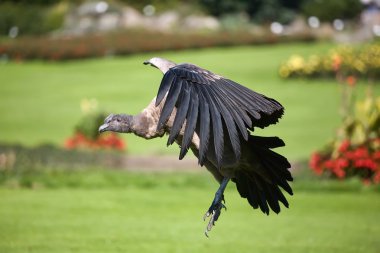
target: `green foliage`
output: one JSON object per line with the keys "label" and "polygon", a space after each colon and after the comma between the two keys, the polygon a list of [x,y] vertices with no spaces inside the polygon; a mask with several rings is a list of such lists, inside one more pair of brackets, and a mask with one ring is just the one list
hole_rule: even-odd
{"label": "green foliage", "polygon": [[64,13],[66,9],[61,7],[68,6],[63,3],[54,7],[45,7],[41,6],[36,3],[30,4],[27,3],[17,4],[9,2],[0,2],[0,35],[6,36],[9,32],[12,27],[17,27],[20,35],[39,34],[43,34],[58,28],[62,25]]}
{"label": "green foliage", "polygon": [[341,79],[345,77],[350,77],[346,80],[350,85],[354,85],[357,78],[361,78],[369,80],[380,79],[380,43],[376,42],[374,43],[357,47],[349,46],[340,46],[330,50],[329,53],[320,55],[314,54],[306,58],[299,55],[293,55],[285,62],[280,66],[279,73],[282,78],[303,77],[309,78],[322,77],[331,77]]}
{"label": "green foliage", "polygon": [[303,13],[307,16],[315,16],[324,21],[331,21],[338,18],[341,19],[349,19],[356,18],[360,13],[363,8],[363,6],[361,2],[357,0],[343,0],[345,1],[339,0],[305,0],[302,6]]}
{"label": "green foliage", "polygon": [[[51,5],[60,2],[62,2],[62,0],[32,0],[33,4],[38,5]],[[29,0],[2,0],[1,2],[11,3],[16,4],[29,4],[32,2]],[[74,1],[76,0],[71,0]]]}
{"label": "green foliage", "polygon": [[375,98],[369,94],[363,101],[358,101],[354,110],[346,115],[342,128],[340,130],[341,135],[339,139],[346,139],[355,145],[360,145],[365,144],[368,140],[373,139],[378,139],[380,143],[380,97]]}
{"label": "green foliage", "polygon": [[291,21],[295,16],[295,12],[299,7],[299,1],[273,0],[240,0],[236,1],[230,0],[200,0],[200,4],[211,14],[216,16],[220,16],[229,15],[232,13],[238,13],[243,12],[248,14],[251,18],[253,20],[259,23],[266,23],[276,21],[283,23],[287,23]]}
{"label": "green foliage", "polygon": [[98,130],[99,126],[103,124],[105,118],[106,118],[107,114],[102,112],[89,112],[84,115],[76,126],[75,131],[83,134],[88,138],[93,140],[97,139],[99,135],[100,135]]}
{"label": "green foliage", "polygon": [[46,32],[43,22],[43,15],[44,11],[40,8],[36,6],[32,6],[16,5],[8,3],[3,3],[5,4],[0,4],[0,35],[8,35],[9,30],[13,27],[18,27],[20,34],[40,34]]}
{"label": "green foliage", "polygon": [[136,8],[140,10],[141,11],[145,6],[149,5],[153,5],[158,11],[162,10],[166,10],[172,8],[177,8],[183,3],[189,2],[185,0],[118,0],[128,5]]}
{"label": "green foliage", "polygon": [[64,2],[61,1],[60,3],[50,6],[47,9],[44,18],[44,24],[47,30],[47,31],[51,31],[56,30],[60,28],[62,28],[64,21],[65,16],[69,10],[70,6],[69,2],[63,1]]}
{"label": "green foliage", "polygon": [[219,1],[221,0],[200,0],[200,4],[211,14],[217,16],[221,16],[227,14],[246,11],[247,7],[247,1],[243,0],[236,0],[238,1],[232,0],[225,0]]}
{"label": "green foliage", "polygon": [[282,1],[277,0],[273,0],[259,1],[255,0],[258,2],[258,9],[255,5],[251,5],[249,10],[253,20],[259,23],[269,23],[275,21],[282,23],[288,23],[292,21],[295,17],[296,12],[293,9],[285,7]]}
{"label": "green foliage", "polygon": [[108,151],[72,150],[64,149],[50,144],[40,145],[36,147],[29,148],[21,145],[10,145],[0,144],[0,173],[2,178],[24,177],[36,173],[38,174],[41,168],[48,168],[51,170],[66,171],[66,172],[79,169],[87,169],[90,167],[98,167],[119,168],[123,166],[125,155],[121,153]]}

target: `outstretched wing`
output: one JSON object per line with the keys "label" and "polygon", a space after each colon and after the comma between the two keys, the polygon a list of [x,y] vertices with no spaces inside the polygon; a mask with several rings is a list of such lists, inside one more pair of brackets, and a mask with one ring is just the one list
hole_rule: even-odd
{"label": "outstretched wing", "polygon": [[161,112],[157,128],[159,131],[163,128],[172,113],[174,108],[178,109],[171,129],[169,134],[168,145],[172,144],[180,132],[185,123],[185,128],[181,146],[180,159],[185,156],[189,148],[194,132],[198,134],[200,140],[199,147],[199,162],[202,166],[207,152],[213,146],[218,168],[223,166],[223,162],[225,146],[229,144],[237,161],[240,157],[240,137],[247,141],[249,136],[248,129],[253,130],[254,126],[262,128],[271,124],[275,124],[282,115],[284,110],[281,104],[275,100],[253,91],[237,83],[194,65],[188,64],[180,64],[168,70],[165,74],[161,82],[156,99],[156,106],[158,106],[166,96],[165,103]]}

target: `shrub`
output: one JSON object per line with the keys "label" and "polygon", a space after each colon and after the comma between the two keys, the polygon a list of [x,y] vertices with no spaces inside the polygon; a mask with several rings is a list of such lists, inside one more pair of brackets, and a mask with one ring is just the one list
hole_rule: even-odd
{"label": "shrub", "polygon": [[43,11],[39,8],[35,6],[31,6],[17,5],[9,3],[0,4],[0,35],[7,35],[12,27],[18,27],[20,34],[40,34],[46,32],[44,28],[43,21]]}
{"label": "shrub", "polygon": [[110,133],[100,134],[98,131],[99,126],[102,125],[104,120],[108,114],[101,112],[97,111],[97,104],[96,100],[92,99],[84,99],[81,103],[81,108],[84,113],[84,115],[77,125],[75,127],[74,134],[66,140],[64,146],[68,149],[109,149],[118,150],[122,151],[126,149],[126,145],[119,135],[115,133]]}
{"label": "shrub", "polygon": [[357,0],[346,0],[342,1],[338,0],[306,0],[302,5],[302,9],[303,13],[307,16],[315,16],[324,21],[332,21],[337,18],[342,19],[351,19],[359,16],[363,8],[363,6],[361,2]]}
{"label": "shrub", "polygon": [[218,16],[230,15],[232,13],[245,13],[250,16],[251,20],[255,21],[259,23],[267,23],[271,22],[276,21],[283,23],[287,23],[293,20],[295,16],[296,10],[298,10],[301,1],[275,0],[240,0],[236,1],[230,0],[199,0],[200,3],[207,12],[213,15]]}
{"label": "shrub", "polygon": [[310,159],[310,166],[314,172],[318,175],[324,174],[330,177],[342,179],[355,176],[363,180],[364,183],[380,183],[380,98],[374,99],[371,95],[363,101],[357,103],[354,111],[347,113],[334,141],[327,145],[323,150],[313,153]]}
{"label": "shrub", "polygon": [[304,78],[327,77],[339,78],[351,76],[356,78],[375,79],[380,79],[380,43],[374,43],[357,48],[349,46],[340,46],[332,50],[328,54],[320,55],[313,55],[307,58],[297,55],[293,55],[284,63],[279,67],[279,75],[283,78],[301,77]]}
{"label": "shrub", "polygon": [[17,27],[19,35],[36,35],[43,34],[58,28],[62,26],[65,12],[67,11],[68,7],[68,3],[63,3],[52,6],[46,7],[41,6],[36,3],[31,4],[29,3],[17,3],[6,2],[4,3],[0,3],[0,35],[7,36],[9,32],[12,27]]}

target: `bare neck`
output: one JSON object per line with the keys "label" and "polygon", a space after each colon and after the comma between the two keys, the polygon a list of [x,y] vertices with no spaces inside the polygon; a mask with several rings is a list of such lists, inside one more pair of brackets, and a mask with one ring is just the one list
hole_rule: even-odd
{"label": "bare neck", "polygon": [[131,132],[140,137],[147,139],[151,139],[157,137],[162,137],[164,134],[164,130],[162,130],[158,132],[157,130],[157,126],[160,114],[160,108],[154,106],[155,98],[141,113],[136,115],[132,117],[132,121],[130,125]]}

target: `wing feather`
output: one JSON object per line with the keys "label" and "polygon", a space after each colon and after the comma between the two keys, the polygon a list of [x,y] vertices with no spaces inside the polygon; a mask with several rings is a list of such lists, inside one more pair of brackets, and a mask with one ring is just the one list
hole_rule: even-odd
{"label": "wing feather", "polygon": [[170,88],[164,105],[162,110],[161,113],[157,127],[157,130],[161,130],[171,114],[176,103],[181,90],[182,84],[182,79],[181,81],[173,83]]}
{"label": "wing feather", "polygon": [[176,76],[173,72],[169,71],[164,75],[164,76],[161,82],[156,99],[155,107],[156,106],[158,106],[161,102],[162,100],[165,96],[171,86],[175,81]]}
{"label": "wing feather", "polygon": [[[161,112],[157,127],[158,130],[162,129],[167,122],[171,114],[176,110],[176,115],[169,131],[168,146],[173,143],[184,128],[181,145],[180,160],[185,156],[191,144],[195,132],[199,138],[199,163],[203,165],[206,158],[214,159],[218,168],[222,167],[228,151],[232,150],[237,161],[240,157],[241,151],[240,141],[249,139],[249,130],[256,126],[262,127],[276,123],[283,113],[283,107],[276,100],[268,98],[237,83],[191,64],[181,64],[169,69],[165,74],[161,82],[156,99],[156,106],[158,106],[166,96],[166,100]],[[259,201],[261,207],[265,205]]]}
{"label": "wing feather", "polygon": [[202,94],[204,94],[206,98],[209,102],[211,119],[212,125],[211,130],[212,136],[216,158],[216,160],[218,168],[220,168],[222,164],[223,155],[224,147],[224,137],[222,121],[220,113],[217,109],[217,108],[214,101],[210,95],[209,87],[205,85],[206,86],[202,86],[202,90],[203,90]]}
{"label": "wing feather", "polygon": [[226,103],[222,103],[217,95],[217,90],[216,92],[214,86],[210,86],[209,91],[210,89],[210,94],[213,98],[214,102],[215,101],[218,108],[221,113],[223,120],[226,125],[227,131],[229,135],[229,139],[233,149],[233,151],[235,155],[236,160],[240,160],[240,142],[238,133],[236,127],[235,123],[232,116],[224,104],[228,104]]}
{"label": "wing feather", "polygon": [[250,119],[247,115],[234,100],[233,101],[230,97],[224,90],[217,86],[215,86],[214,89],[217,89],[219,93],[224,95],[224,99],[226,103],[224,103],[224,104],[233,118],[234,121],[243,137],[246,142],[248,139],[248,135],[247,126],[249,129],[252,125],[252,123]]}
{"label": "wing feather", "polygon": [[199,140],[199,165],[203,165],[205,160],[207,151],[208,149],[210,133],[210,116],[209,105],[203,94],[200,90],[199,85],[195,85],[194,87],[199,95],[199,128],[198,132]]}
{"label": "wing feather", "polygon": [[171,145],[174,142],[181,130],[184,122],[186,118],[189,106],[190,98],[190,93],[187,88],[182,91],[182,92],[180,100],[182,101],[180,102],[178,107],[175,119],[174,120],[173,125],[170,132],[168,140],[167,145]]}
{"label": "wing feather", "polygon": [[193,92],[193,88],[191,91],[192,95],[191,96],[192,100],[191,102],[191,106],[188,111],[186,126],[185,131],[183,137],[180,154],[179,159],[181,160],[186,154],[189,148],[190,144],[190,142],[192,139],[196,125],[198,116],[198,112],[199,108],[198,109],[199,101],[198,96],[197,94]]}

